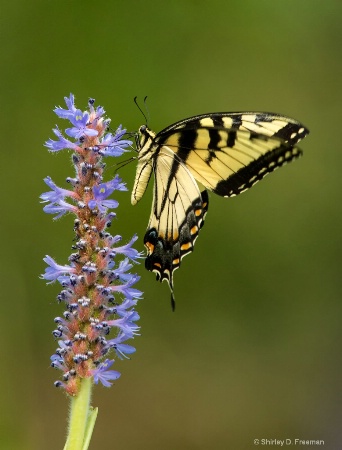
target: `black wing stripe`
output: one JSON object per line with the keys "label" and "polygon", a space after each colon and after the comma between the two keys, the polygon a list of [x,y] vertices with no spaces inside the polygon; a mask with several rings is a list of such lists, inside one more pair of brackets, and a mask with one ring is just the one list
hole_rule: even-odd
{"label": "black wing stripe", "polygon": [[178,139],[178,150],[177,152],[179,157],[182,161],[186,161],[187,157],[194,147],[196,140],[198,136],[196,129],[192,130],[189,130],[189,131],[185,133],[181,133]]}
{"label": "black wing stripe", "polygon": [[218,145],[221,140],[221,137],[218,130],[214,128],[209,128],[208,131],[210,140],[209,141],[208,148],[212,150],[219,150],[220,148]]}
{"label": "black wing stripe", "polygon": [[229,197],[237,195],[253,186],[257,182],[264,178],[267,174],[271,172],[295,158],[300,156],[303,153],[297,148],[289,148],[286,146],[280,146],[272,152],[267,153],[262,157],[254,161],[247,166],[239,170],[236,174],[236,176],[229,177],[228,179],[219,181],[213,191],[214,192],[219,195]]}
{"label": "black wing stripe", "polygon": [[233,148],[234,147],[237,135],[236,131],[230,131],[228,132],[227,147]]}

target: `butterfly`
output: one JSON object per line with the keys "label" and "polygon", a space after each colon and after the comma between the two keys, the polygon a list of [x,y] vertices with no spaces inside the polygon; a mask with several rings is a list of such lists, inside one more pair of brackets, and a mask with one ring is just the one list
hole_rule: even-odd
{"label": "butterfly", "polygon": [[[138,164],[131,199],[133,206],[140,200],[146,189],[152,174],[154,175],[153,202],[148,227],[143,240],[147,250],[145,262],[146,269],[156,273],[157,280],[168,282],[171,292],[171,304],[175,307],[173,273],[180,265],[183,257],[193,251],[194,245],[208,210],[209,199],[207,189],[223,197],[233,197],[247,190],[272,171],[303,154],[296,144],[310,132],[306,127],[292,118],[277,114],[262,112],[229,112],[202,114],[179,121],[156,133],[143,124],[140,128],[137,137]],[[201,193],[197,181],[206,188]]]}

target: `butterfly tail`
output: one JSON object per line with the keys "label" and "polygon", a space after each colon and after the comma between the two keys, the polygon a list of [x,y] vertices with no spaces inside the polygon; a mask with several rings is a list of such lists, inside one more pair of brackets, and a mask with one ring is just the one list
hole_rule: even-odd
{"label": "butterfly tail", "polygon": [[171,293],[171,306],[173,313],[175,310],[175,306],[176,306],[174,293],[174,289],[172,279],[171,279],[169,283],[169,285]]}

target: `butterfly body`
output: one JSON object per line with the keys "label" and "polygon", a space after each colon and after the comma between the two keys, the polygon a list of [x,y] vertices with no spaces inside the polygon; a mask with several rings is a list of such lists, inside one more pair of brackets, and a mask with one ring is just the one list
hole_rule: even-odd
{"label": "butterfly body", "polygon": [[175,123],[156,134],[144,125],[139,128],[138,163],[131,201],[135,205],[144,193],[152,174],[154,174],[153,204],[147,231],[144,238],[144,243],[147,249],[146,268],[156,273],[159,281],[165,280],[169,283],[173,297],[173,273],[179,266],[183,257],[192,251],[208,209],[208,194],[206,190],[201,192],[196,181],[200,182],[204,187],[221,196],[231,197],[246,191],[270,172],[302,154],[296,145],[309,132],[302,124],[291,118],[272,113],[256,112],[239,112],[235,113],[214,113],[195,116]]}

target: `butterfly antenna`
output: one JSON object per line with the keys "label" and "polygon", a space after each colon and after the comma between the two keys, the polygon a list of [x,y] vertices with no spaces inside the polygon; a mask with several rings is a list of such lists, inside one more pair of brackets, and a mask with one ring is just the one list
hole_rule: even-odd
{"label": "butterfly antenna", "polygon": [[147,96],[145,96],[144,101],[145,110],[147,114],[147,120],[146,125],[148,125],[150,121],[150,115],[149,110],[147,104]]}
{"label": "butterfly antenna", "polygon": [[[134,102],[138,108],[139,110],[142,114],[145,120],[146,126],[148,122],[148,120],[145,114],[139,105],[137,101],[137,97],[138,96],[134,97]],[[146,107],[146,103],[145,103],[147,96],[146,96],[144,100],[145,107]]]}

